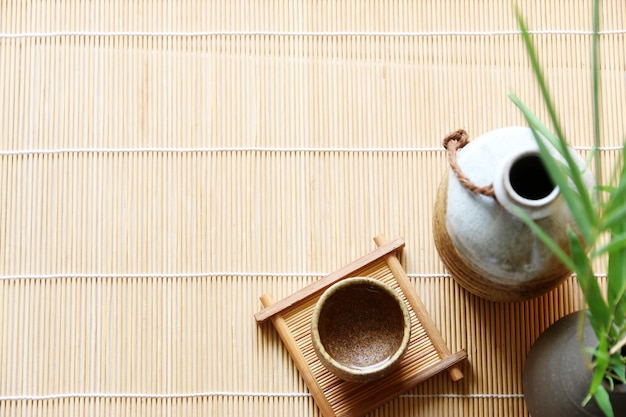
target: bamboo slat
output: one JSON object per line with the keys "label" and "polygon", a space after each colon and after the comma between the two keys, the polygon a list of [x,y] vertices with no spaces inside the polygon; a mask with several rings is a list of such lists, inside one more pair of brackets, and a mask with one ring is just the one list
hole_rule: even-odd
{"label": "bamboo slat", "polygon": [[[1,0],[0,5],[0,416],[195,415],[320,416],[319,408],[271,323],[257,324],[253,316],[263,308],[257,296],[267,291],[280,301],[376,249],[372,235],[403,236],[408,244],[398,259],[449,351],[467,350],[469,367],[455,384],[447,374],[434,376],[370,413],[377,416],[526,416],[520,373],[532,342],[556,319],[583,306],[575,279],[569,279],[548,294],[522,303],[490,303],[475,297],[457,286],[437,256],[432,237],[433,205],[437,186],[447,167],[441,141],[449,131],[464,128],[473,137],[494,128],[525,123],[506,95],[512,91],[548,121],[516,25],[511,3],[497,0],[328,0],[140,0]],[[519,5],[529,24],[561,120],[571,143],[586,156],[593,143],[589,77],[591,17],[589,7],[575,0],[527,0]],[[625,138],[626,9],[622,0],[603,0],[601,9],[602,137],[603,178],[609,178]],[[304,338],[306,315],[292,317]]]}

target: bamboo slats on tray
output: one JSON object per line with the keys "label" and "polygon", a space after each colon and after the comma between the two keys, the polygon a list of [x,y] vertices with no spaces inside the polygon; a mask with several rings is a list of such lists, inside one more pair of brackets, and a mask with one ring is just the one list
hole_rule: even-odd
{"label": "bamboo slats on tray", "polygon": [[[271,324],[255,324],[259,293],[270,292],[278,301],[373,250],[372,235],[403,236],[407,244],[400,261],[451,351],[467,350],[464,379],[455,384],[443,373],[371,412],[379,416],[527,416],[521,389],[521,371],[528,349],[544,328],[563,315],[581,307],[578,290],[572,278],[544,297],[518,304],[489,303],[464,292],[447,274],[434,249],[431,226],[435,189],[447,166],[440,142],[449,131],[464,127],[473,137],[498,127],[525,123],[506,95],[512,91],[547,120],[517,29],[510,1],[259,1],[26,1],[0,1],[0,415],[197,415],[320,416],[317,406]],[[570,142],[585,154],[592,141],[589,64],[591,17],[586,3],[553,0],[523,2],[520,7],[527,18]],[[602,156],[608,175],[625,137],[626,8],[620,0],[602,1]]]}
{"label": "bamboo slats on tray", "polygon": [[[397,250],[404,247],[404,242],[400,237],[388,243],[386,236],[382,235],[375,238],[378,249],[281,300],[276,303],[268,292],[260,297],[265,308],[255,315],[255,319],[260,323],[269,318],[277,331],[324,417],[359,417],[439,374],[448,371],[453,381],[458,381],[464,377],[460,365],[467,357],[466,351],[452,353],[447,346],[398,260]],[[343,381],[331,374],[318,359],[312,344],[311,333],[311,322],[315,305],[324,291],[337,282],[350,277],[369,277],[388,285],[396,291],[408,307],[411,323],[411,335],[407,350],[398,369],[381,379],[364,384]]]}

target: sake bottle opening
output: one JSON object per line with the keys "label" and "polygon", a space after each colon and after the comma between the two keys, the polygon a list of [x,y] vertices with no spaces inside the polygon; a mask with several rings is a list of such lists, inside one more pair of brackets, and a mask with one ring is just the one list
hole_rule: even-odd
{"label": "sake bottle opening", "polygon": [[547,170],[541,160],[538,150],[527,150],[511,155],[502,163],[496,173],[498,180],[494,182],[494,189],[496,198],[503,207],[515,215],[519,215],[517,210],[521,209],[534,219],[545,217],[550,214],[553,208],[553,204],[559,196],[559,189],[551,179]]}
{"label": "sake bottle opening", "polygon": [[511,164],[509,175],[509,182],[512,190],[520,197],[526,200],[536,201],[545,199],[558,192],[538,154],[534,153],[530,153],[521,156]]}

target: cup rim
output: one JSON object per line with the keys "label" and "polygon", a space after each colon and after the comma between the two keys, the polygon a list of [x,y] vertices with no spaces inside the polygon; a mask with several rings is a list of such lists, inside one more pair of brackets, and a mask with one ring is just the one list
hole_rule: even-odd
{"label": "cup rim", "polygon": [[[402,357],[406,351],[410,340],[411,328],[411,321],[407,305],[397,292],[390,286],[378,280],[368,277],[352,277],[340,281],[334,284],[325,291],[317,302],[313,313],[311,329],[311,336],[314,349],[324,364],[325,361],[329,370],[344,380],[343,376],[349,376],[348,380],[365,380],[369,377],[376,379],[379,373],[381,378],[387,374],[383,372],[388,368],[390,373],[399,363]],[[404,323],[402,340],[397,350],[386,360],[365,368],[353,368],[338,361],[330,355],[323,345],[319,332],[319,319],[324,306],[327,300],[333,296],[338,290],[355,285],[371,285],[381,290],[387,295],[391,297],[399,308],[402,314]]]}

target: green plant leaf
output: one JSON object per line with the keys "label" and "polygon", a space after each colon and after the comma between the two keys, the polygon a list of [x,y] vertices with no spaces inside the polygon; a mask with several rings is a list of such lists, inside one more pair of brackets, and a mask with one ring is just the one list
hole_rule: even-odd
{"label": "green plant leaf", "polygon": [[594,147],[592,147],[586,158],[583,166],[581,170],[582,173],[586,172],[593,161],[597,160],[598,149]]}
{"label": "green plant leaf", "polygon": [[[568,148],[564,133],[560,125],[538,58],[531,37],[519,8],[516,8],[516,15],[517,21],[522,33],[522,37],[538,84],[558,141],[556,149],[564,159],[570,171],[570,177],[579,196],[580,204],[584,210],[592,226],[597,227],[596,219],[596,215],[592,201],[592,199],[582,178],[582,173],[573,158]],[[591,242],[590,237],[586,231],[580,230],[587,242]],[[542,158],[544,165],[546,161]]]}
{"label": "green plant leaf", "polygon": [[565,267],[571,271],[575,271],[576,266],[568,254],[556,243],[552,237],[548,234],[524,211],[520,208],[514,207],[515,214],[529,227],[559,260]]}
{"label": "green plant leaf", "polygon": [[611,321],[611,313],[603,297],[601,289],[592,269],[590,260],[578,236],[570,229],[568,231],[571,253],[571,258],[575,266],[576,275],[589,309],[589,319],[592,326],[597,337],[600,341],[604,338],[604,334],[609,328]]}
{"label": "green plant leaf", "polygon": [[[622,232],[619,237],[612,237],[609,245],[614,245],[614,249],[609,251],[609,257],[607,277],[607,300],[609,308],[612,312],[614,324],[619,328],[623,327],[626,313],[626,301],[625,297],[626,291],[626,251],[624,241],[626,238],[626,232]],[[619,333],[614,337],[619,338]]]}
{"label": "green plant leaf", "polygon": [[598,347],[594,351],[593,355],[594,361],[594,366],[591,384],[590,383],[589,394],[598,400],[597,396],[599,391],[604,389],[602,383],[605,379],[610,362],[610,357],[608,353],[608,342],[606,338],[599,339]]}
{"label": "green plant leaf", "polygon": [[618,235],[613,235],[610,240],[606,245],[598,249],[593,253],[593,257],[600,256],[606,253],[615,253],[620,251],[626,249],[626,232],[623,232]]}
{"label": "green plant leaf", "polygon": [[621,355],[617,355],[620,357],[615,357],[615,355],[610,356],[609,369],[614,379],[621,383],[626,383],[626,367],[624,363],[621,359]]}
{"label": "green plant leaf", "polygon": [[[626,161],[626,139],[619,159],[608,184],[600,184],[601,160],[599,154],[601,133],[599,52],[600,0],[593,0],[593,32],[591,58],[592,80],[593,146],[584,165],[578,166],[568,148],[566,139],[561,128],[534,45],[518,7],[516,17],[534,74],[551,122],[553,134],[538,117],[513,94],[509,94],[510,99],[520,109],[533,133],[540,149],[542,161],[552,180],[559,188],[577,226],[577,230],[568,230],[570,249],[569,255],[541,230],[533,220],[521,213],[520,218],[528,225],[565,265],[575,272],[588,308],[586,314],[598,339],[598,344],[593,351],[593,376],[585,402],[593,397],[606,416],[614,416],[608,393],[602,381],[608,382],[611,389],[616,381],[626,382],[626,357],[622,356],[622,347],[626,345],[626,172],[624,168]],[[592,268],[595,260],[603,260],[608,257],[606,300]],[[585,170],[594,161],[597,186],[588,188],[584,180]],[[610,239],[603,247],[595,249],[607,232]],[[595,250],[588,256],[587,249]]]}
{"label": "green plant leaf", "polygon": [[511,100],[522,112],[530,128],[537,130],[554,148],[558,148],[560,145],[558,137],[537,117],[531,109],[527,106],[513,93],[509,93],[508,96]]}
{"label": "green plant leaf", "polygon": [[[585,201],[591,201],[587,188],[583,187],[578,190],[572,188],[570,181],[572,177],[573,173],[564,171],[561,164],[553,157],[545,143],[534,133],[540,152],[541,159],[551,178],[557,185],[561,194],[565,200],[578,228],[586,243],[586,246],[590,246],[596,237],[597,213],[593,210],[589,211],[586,207]],[[578,173],[576,166],[573,170]]]}
{"label": "green plant leaf", "polygon": [[597,185],[596,188],[599,191],[601,191],[609,194],[615,191],[616,190],[615,187],[614,187],[607,185]]}
{"label": "green plant leaf", "polygon": [[626,140],[625,138],[620,156],[614,168],[614,171],[611,177],[611,184],[618,184],[615,186],[605,186],[603,191],[606,191],[610,194],[605,209],[607,213],[611,212],[622,205],[623,201],[622,199],[626,198],[626,171],[624,168],[624,164],[626,157]]}
{"label": "green plant leaf", "polygon": [[[615,325],[619,327],[624,326],[624,316],[626,313],[626,302],[625,298],[626,288],[626,185],[626,171],[622,169],[622,173],[620,176],[620,182],[613,192],[611,192],[607,207],[606,217],[602,222],[604,227],[610,229],[610,240],[607,246],[608,259],[607,284],[607,300],[610,308],[613,312]],[[623,159],[619,163],[622,167]],[[622,153],[622,159],[624,154],[624,149]]]}
{"label": "green plant leaf", "polygon": [[[593,112],[594,140],[594,148],[598,149],[600,146],[600,98],[599,100],[600,86],[599,57],[599,47],[598,49],[599,39],[600,21],[599,0],[595,0],[593,6],[593,28],[592,51],[592,74]],[[596,157],[596,173],[599,175],[601,171],[600,163],[600,159]]]}
{"label": "green plant leaf", "polygon": [[[609,198],[606,204],[601,225],[602,230],[612,229],[613,232],[620,232],[626,230],[626,171],[622,167],[622,172],[618,184],[609,193]],[[624,154],[623,152],[620,164],[623,163]]]}
{"label": "green plant leaf", "polygon": [[622,205],[610,211],[610,213],[607,213],[601,224],[601,228],[604,230],[612,228],[619,225],[626,225],[626,205]]}
{"label": "green plant leaf", "polygon": [[601,385],[599,385],[596,390],[594,396],[594,400],[595,398],[597,404],[607,417],[614,417],[612,406],[610,400],[607,390]]}
{"label": "green plant leaf", "polygon": [[[574,188],[570,179],[577,175],[581,176],[578,166],[572,161],[574,165],[573,170],[554,157],[548,146],[542,138],[546,138],[546,141],[552,144],[552,140],[561,141],[558,139],[547,139],[548,135],[552,135],[542,123],[536,122],[537,118],[531,110],[526,106],[513,94],[509,94],[510,98],[514,103],[522,112],[532,130],[539,148],[541,159],[552,180],[559,188],[561,194],[565,200],[579,229],[588,245],[595,239],[595,233],[597,221],[597,216],[595,210],[588,210],[587,205],[591,205],[591,197],[587,188],[583,186],[579,189]],[[566,153],[571,158],[568,147]]]}

